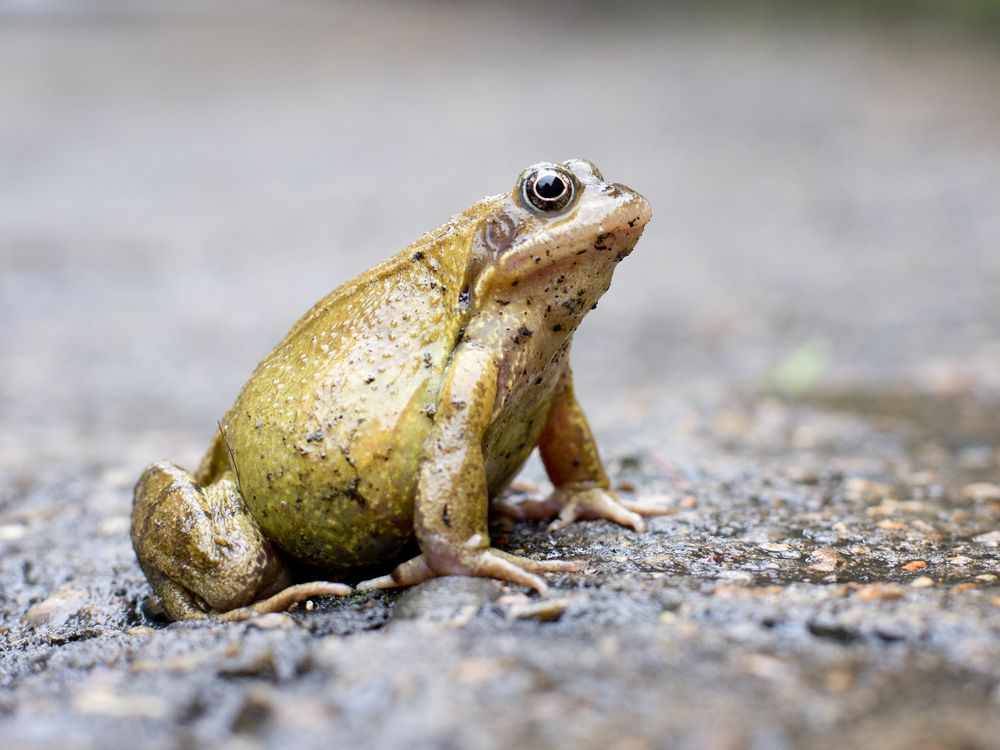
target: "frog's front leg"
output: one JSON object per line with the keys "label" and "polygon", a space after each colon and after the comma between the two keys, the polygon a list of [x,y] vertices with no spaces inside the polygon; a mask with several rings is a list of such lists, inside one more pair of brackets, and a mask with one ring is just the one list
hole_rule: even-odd
{"label": "frog's front leg", "polygon": [[667,514],[672,511],[667,505],[630,501],[620,498],[611,487],[590,428],[582,409],[574,394],[571,372],[567,364],[564,370],[544,428],[539,440],[539,451],[547,473],[555,488],[552,494],[544,500],[523,500],[518,502],[502,499],[494,501],[493,508],[503,514],[521,519],[533,519],[559,516],[549,527],[552,531],[580,519],[607,519],[642,532],[646,528],[642,516]]}
{"label": "frog's front leg", "polygon": [[489,499],[482,443],[496,399],[498,367],[491,353],[484,346],[468,341],[456,350],[445,376],[432,429],[427,438],[419,472],[414,525],[422,554],[396,568],[391,574],[359,584],[359,590],[411,585],[442,575],[467,575],[496,578],[527,586],[541,593],[548,587],[536,573],[551,571],[574,571],[580,568],[578,563],[561,561],[539,561],[514,555],[491,547],[487,528]]}
{"label": "frog's front leg", "polygon": [[289,586],[292,577],[271,544],[265,540],[246,511],[231,472],[227,468],[202,488],[190,473],[168,462],[159,462],[147,468],[136,485],[131,528],[132,541],[140,564],[169,617],[174,620],[199,619],[211,616],[227,620],[245,619],[258,613],[284,610],[296,601],[323,594],[349,594],[349,586],[319,582]]}

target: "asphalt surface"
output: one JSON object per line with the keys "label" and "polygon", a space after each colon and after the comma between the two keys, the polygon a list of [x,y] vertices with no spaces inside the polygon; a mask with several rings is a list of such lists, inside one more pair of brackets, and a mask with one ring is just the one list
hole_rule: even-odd
{"label": "asphalt surface", "polygon": [[[142,5],[0,2],[0,735],[11,748],[316,746],[661,748],[997,747],[1000,722],[1000,80],[995,38],[930,25],[700,14],[638,3],[612,15],[596,6],[484,8],[448,3]],[[575,379],[614,478],[624,493],[663,499],[675,510],[640,535],[597,521],[550,534],[540,522],[494,526],[496,542],[529,555],[585,559],[584,572],[554,577],[546,600],[492,581],[444,579],[404,592],[354,596],[245,624],[166,624],[157,618],[127,536],[132,484],[145,464],[163,457],[193,467],[248,372],[311,302],[483,196],[508,189],[524,165],[582,155],[650,198],[655,219],[574,342]]]}

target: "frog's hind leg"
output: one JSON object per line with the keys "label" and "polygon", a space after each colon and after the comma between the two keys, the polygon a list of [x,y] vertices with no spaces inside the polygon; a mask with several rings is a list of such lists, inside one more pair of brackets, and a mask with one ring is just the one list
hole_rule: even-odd
{"label": "frog's hind leg", "polygon": [[197,619],[234,611],[227,619],[242,619],[255,613],[284,610],[295,601],[323,594],[347,595],[352,590],[346,585],[320,582],[289,587],[291,575],[275,549],[262,535],[245,509],[241,496],[230,472],[225,471],[203,489],[190,473],[170,463],[161,462],[149,466],[136,484],[132,520],[132,541],[141,566],[171,619]]}
{"label": "frog's hind leg", "polygon": [[571,373],[567,365],[539,441],[539,452],[555,490],[545,499],[517,499],[503,496],[492,501],[492,509],[500,514],[519,519],[536,519],[556,517],[549,527],[553,531],[580,519],[606,519],[642,532],[645,528],[644,516],[664,515],[673,512],[669,505],[658,502],[630,501],[618,496],[611,487],[590,428],[582,409],[574,394]]}

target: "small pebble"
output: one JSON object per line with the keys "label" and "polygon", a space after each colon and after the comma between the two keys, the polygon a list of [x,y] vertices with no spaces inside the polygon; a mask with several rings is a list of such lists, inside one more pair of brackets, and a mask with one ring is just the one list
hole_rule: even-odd
{"label": "small pebble", "polygon": [[131,521],[129,516],[113,516],[103,520],[98,527],[98,535],[105,537],[123,536],[127,534],[130,528]]}
{"label": "small pebble", "polygon": [[452,671],[452,677],[459,683],[473,685],[484,683],[498,678],[510,672],[512,668],[511,662],[502,658],[481,657],[466,659],[458,663]]}
{"label": "small pebble", "polygon": [[920,576],[913,580],[910,585],[913,588],[926,588],[931,587],[936,583],[933,579],[927,576]]}
{"label": "small pebble", "polygon": [[842,566],[845,562],[844,557],[838,552],[831,548],[821,548],[816,550],[809,556],[808,560],[813,562],[809,566],[809,568],[818,572],[833,572],[838,566]]}
{"label": "small pebble", "polygon": [[73,589],[63,589],[55,592],[41,602],[31,607],[22,617],[22,621],[26,624],[36,626],[45,624],[53,626],[62,624],[72,616],[78,613],[88,601],[88,596],[85,591]]}
{"label": "small pebble", "polygon": [[977,580],[989,583],[991,583],[997,580],[997,575],[993,574],[980,574],[975,577]]}
{"label": "small pebble", "polygon": [[272,612],[253,617],[247,620],[247,624],[251,627],[264,630],[271,629],[288,629],[296,627],[296,622],[291,616],[283,612]]}
{"label": "small pebble", "polygon": [[962,489],[962,494],[965,499],[976,501],[995,501],[1000,500],[1000,485],[987,482],[977,482],[965,485]]}
{"label": "small pebble", "polygon": [[551,622],[559,619],[569,606],[571,600],[563,598],[564,599],[544,599],[540,601],[515,602],[507,610],[507,618],[520,619],[536,619],[543,622]]}
{"label": "small pebble", "polygon": [[763,543],[759,545],[761,549],[770,552],[777,553],[786,552],[791,549],[790,545],[785,543]]}
{"label": "small pebble", "polygon": [[818,478],[816,474],[802,466],[793,466],[785,469],[784,474],[793,483],[808,485],[814,485],[818,483]]}
{"label": "small pebble", "polygon": [[846,480],[844,484],[847,499],[857,501],[869,501],[886,498],[890,496],[892,492],[892,488],[890,485],[862,478],[855,477]]}
{"label": "small pebble", "polygon": [[103,686],[97,688],[83,689],[72,698],[72,709],[78,713],[120,718],[162,719],[169,715],[170,707],[166,701],[157,696],[113,691]]}
{"label": "small pebble", "polygon": [[914,560],[902,566],[902,569],[912,572],[918,570],[928,567],[928,563],[922,560]]}
{"label": "small pebble", "polygon": [[992,546],[996,546],[1000,545],[1000,530],[997,530],[978,535],[972,538],[976,543]]}
{"label": "small pebble", "polygon": [[827,674],[826,681],[827,689],[833,692],[843,693],[849,690],[853,687],[855,681],[852,673],[846,670],[832,670]]}
{"label": "small pebble", "polygon": [[7,541],[16,541],[24,537],[27,532],[27,527],[21,524],[0,524],[0,542]]}
{"label": "small pebble", "polygon": [[876,524],[877,528],[885,529],[896,530],[905,528],[905,524],[901,522],[895,521],[888,519],[884,519]]}
{"label": "small pebble", "polygon": [[870,584],[859,587],[855,593],[855,598],[860,601],[888,601],[900,599],[905,596],[905,591],[897,585],[893,584]]}

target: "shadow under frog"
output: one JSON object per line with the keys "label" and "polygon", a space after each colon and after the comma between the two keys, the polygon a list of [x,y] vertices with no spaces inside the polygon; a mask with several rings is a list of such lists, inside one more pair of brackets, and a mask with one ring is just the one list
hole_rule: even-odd
{"label": "shadow under frog", "polygon": [[511,192],[485,198],[392,258],[336,289],[310,309],[254,371],[220,424],[217,437],[194,475],[166,461],[150,465],[136,484],[131,533],[138,560],[171,619],[243,619],[258,612],[277,611],[310,596],[351,593],[348,585],[321,581],[293,584],[292,566],[302,566],[347,580],[397,562],[415,538],[420,552],[388,573],[357,585],[359,590],[404,586],[451,574],[494,577],[545,592],[543,572],[578,570],[576,562],[531,560],[491,547],[487,527],[490,498],[497,498],[537,445],[554,490],[546,500],[512,503],[495,499],[493,509],[520,518],[556,517],[555,527],[580,518],[606,518],[642,531],[642,516],[665,510],[619,499],[611,488],[585,417],[574,395],[568,357],[573,331],[609,286],[615,265],[632,251],[652,213],[647,200],[627,187],[605,181],[593,163],[578,159],[534,165],[523,172]]}

